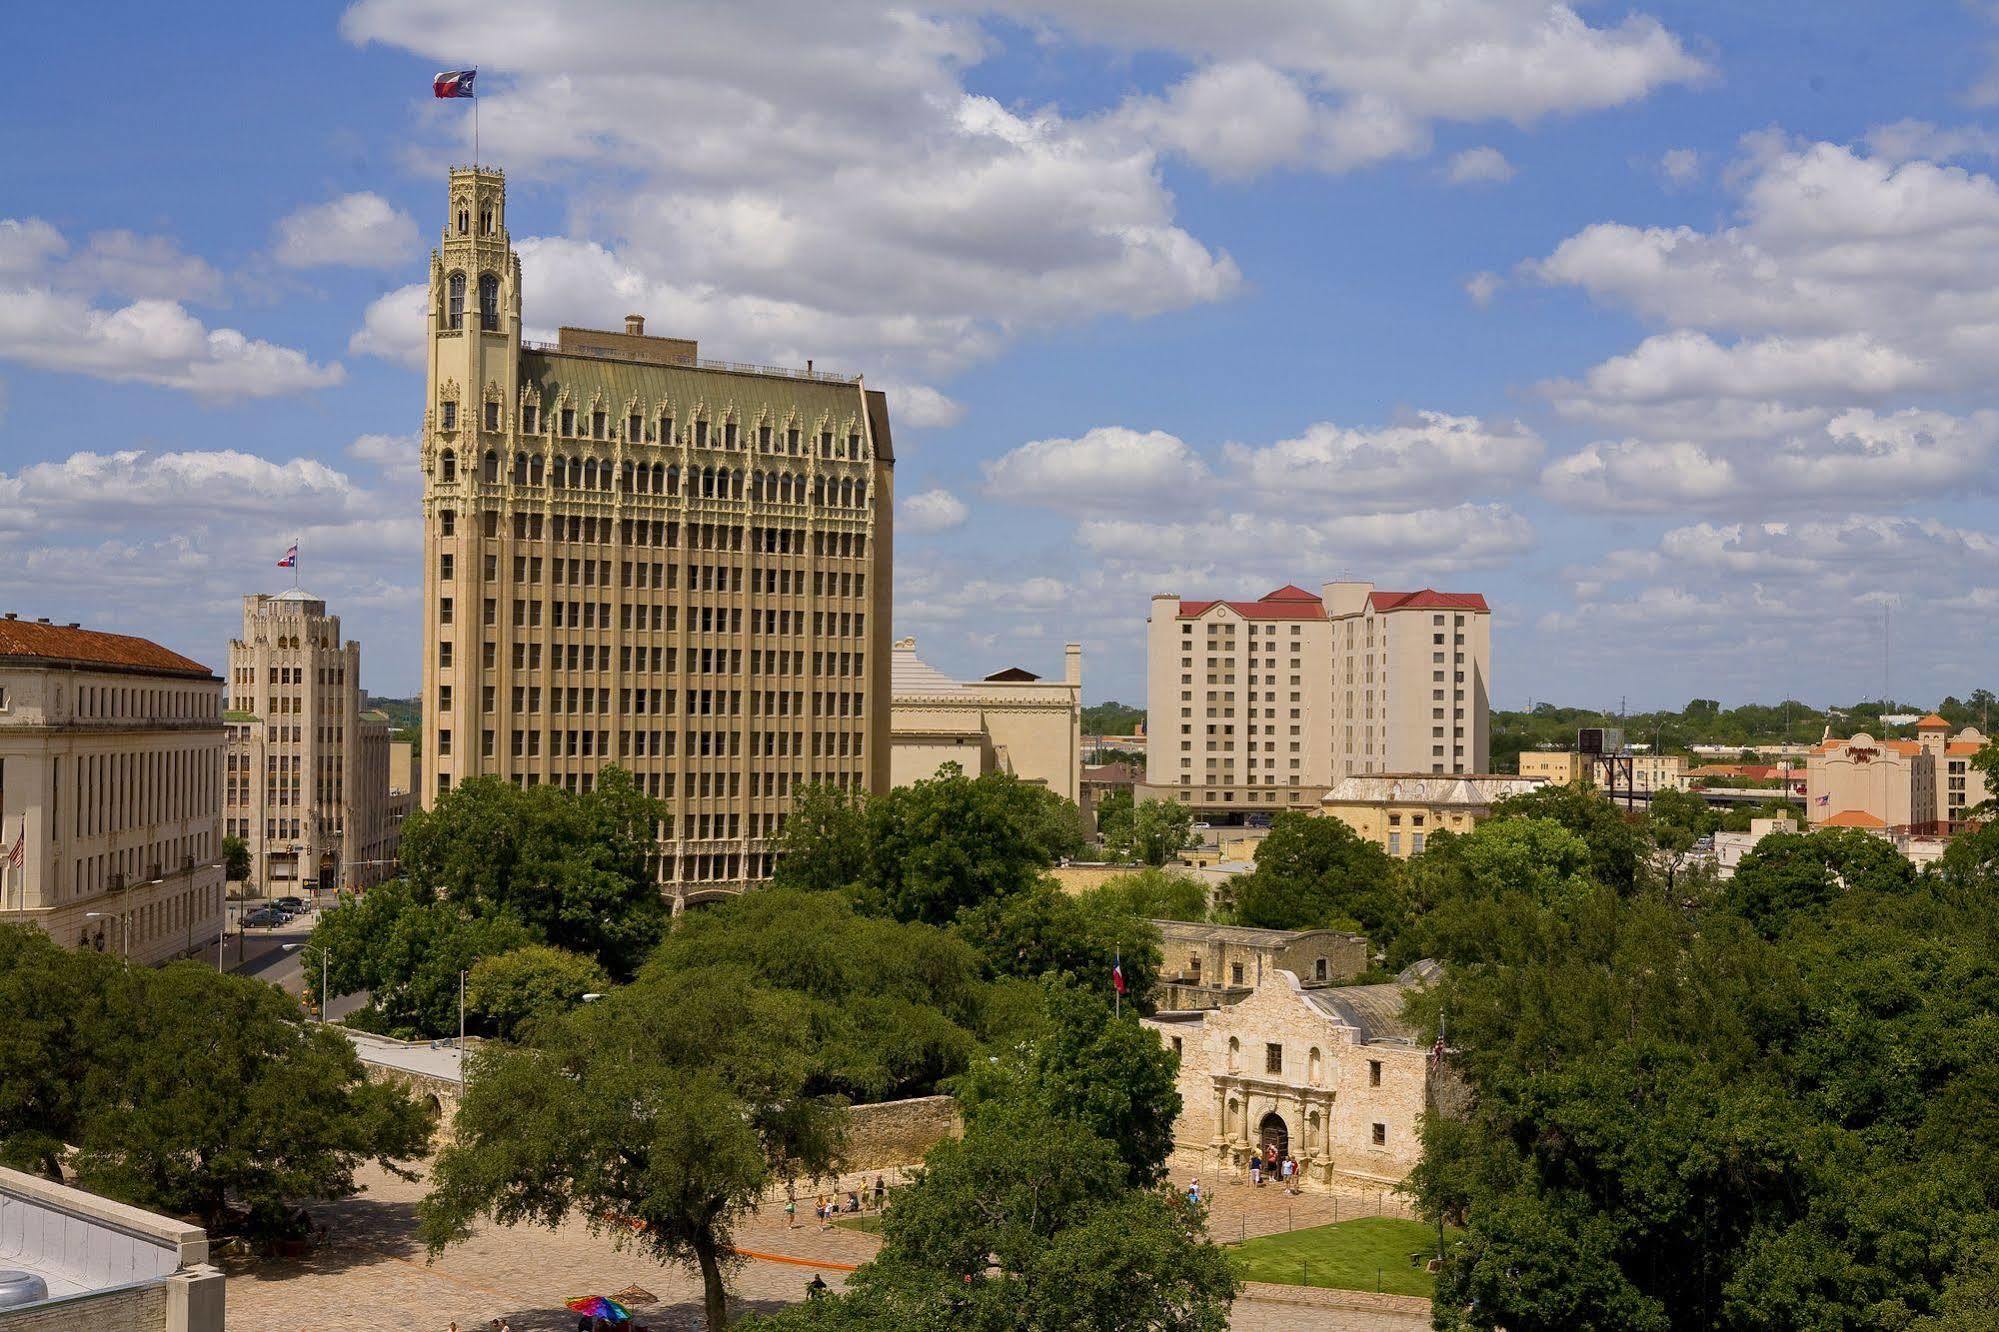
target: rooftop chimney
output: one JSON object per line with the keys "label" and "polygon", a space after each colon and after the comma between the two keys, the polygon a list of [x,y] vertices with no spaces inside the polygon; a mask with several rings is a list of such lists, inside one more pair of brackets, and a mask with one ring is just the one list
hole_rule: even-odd
{"label": "rooftop chimney", "polygon": [[644,316],[637,314],[626,314],[625,319],[625,329],[627,334],[633,336],[644,336]]}

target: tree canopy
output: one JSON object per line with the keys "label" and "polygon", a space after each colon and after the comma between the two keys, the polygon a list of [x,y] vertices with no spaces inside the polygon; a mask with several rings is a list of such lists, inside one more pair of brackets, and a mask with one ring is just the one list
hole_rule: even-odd
{"label": "tree canopy", "polygon": [[[1553,892],[1463,878],[1428,907],[1429,940],[1446,967],[1444,983],[1420,1002],[1432,1019],[1447,1013],[1455,1067],[1473,1091],[1462,1118],[1425,1120],[1425,1159],[1413,1182],[1426,1209],[1467,1223],[1466,1239],[1447,1252],[1436,1305],[1439,1327],[1492,1329],[1887,1329],[1956,1327],[1989,1291],[1989,1249],[1999,1218],[1999,900],[1976,855],[1918,877],[1890,845],[1858,833],[1767,837],[1719,894],[1690,901],[1623,891],[1588,873]],[[1495,820],[1446,849],[1453,859],[1505,826]]]}
{"label": "tree canopy", "polygon": [[872,797],[852,798],[829,792],[806,793],[784,827],[775,879],[779,884],[816,889],[846,888],[869,913],[938,925],[948,924],[960,910],[1025,890],[1061,858],[1079,853],[1084,845],[1077,806],[1042,787],[998,772],[969,779],[951,764],[940,775]]}
{"label": "tree canopy", "polygon": [[233,1229],[232,1209],[242,1208],[253,1234],[285,1233],[301,1201],[352,1194],[356,1166],[371,1159],[391,1169],[426,1152],[431,1134],[430,1114],[401,1089],[368,1082],[350,1043],[335,1031],[303,1022],[297,1003],[272,986],[186,961],[155,969],[125,967],[96,954],[67,952],[30,927],[0,925],[0,1158],[52,1175],[65,1158],[81,1186],[136,1205],[197,1219],[216,1234]]}
{"label": "tree canopy", "polygon": [[1361,837],[1339,819],[1288,811],[1277,814],[1269,833],[1257,846],[1254,870],[1234,884],[1234,914],[1241,924],[1275,929],[1356,928],[1379,940],[1398,929],[1402,914],[1395,862],[1379,847]]}
{"label": "tree canopy", "polygon": [[437,1158],[419,1220],[431,1253],[469,1236],[474,1219],[486,1214],[503,1224],[530,1222],[553,1228],[572,1215],[659,1260],[688,1263],[702,1275],[707,1327],[718,1332],[727,1325],[724,1279],[734,1226],[776,1180],[830,1170],[840,1148],[843,1120],[838,1100],[808,1090],[826,1065],[840,1061],[819,1048],[811,1001],[802,992],[773,989],[739,963],[689,969],[659,968],[597,1002],[539,1024],[534,1046],[491,1045],[474,1054],[453,1137]]}

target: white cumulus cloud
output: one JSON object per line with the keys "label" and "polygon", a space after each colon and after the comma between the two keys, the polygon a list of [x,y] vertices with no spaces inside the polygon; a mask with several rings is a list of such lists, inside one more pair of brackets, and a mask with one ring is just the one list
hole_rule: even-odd
{"label": "white cumulus cloud", "polygon": [[897,523],[902,529],[919,534],[934,534],[962,526],[969,514],[969,510],[962,500],[945,488],[933,488],[898,501]]}
{"label": "white cumulus cloud", "polygon": [[353,192],[327,202],[298,209],[277,222],[274,256],[281,265],[298,268],[334,265],[369,268],[391,268],[404,264],[418,248],[418,231],[413,219],[373,192]]}

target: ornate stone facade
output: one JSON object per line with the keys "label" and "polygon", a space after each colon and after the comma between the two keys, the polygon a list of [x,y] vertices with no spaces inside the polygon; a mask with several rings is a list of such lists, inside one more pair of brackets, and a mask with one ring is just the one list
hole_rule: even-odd
{"label": "ornate stone facade", "polygon": [[1146,1021],[1180,1057],[1179,1089],[1184,1103],[1174,1131],[1177,1145],[1206,1154],[1223,1168],[1238,1168],[1267,1142],[1298,1159],[1307,1186],[1326,1187],[1339,1177],[1372,1183],[1400,1182],[1421,1158],[1419,1126],[1431,1089],[1432,1063],[1416,1032],[1401,1016],[1403,1000],[1426,977],[1414,967],[1391,985],[1307,987],[1290,971],[1274,970],[1245,998],[1229,1007],[1203,1012],[1162,1012]]}
{"label": "ornate stone facade", "polygon": [[810,782],[878,792],[889,782],[888,654],[892,570],[893,454],[885,397],[851,376],[702,361],[693,342],[647,335],[638,315],[621,332],[562,328],[556,345],[523,342],[521,272],[507,235],[503,173],[462,167],[451,172],[446,230],[431,265],[422,468],[425,490],[424,803],[475,774],[588,791],[604,766],[618,764],[670,810],[660,832],[660,883],[676,905],[742,889],[764,878],[795,791]]}

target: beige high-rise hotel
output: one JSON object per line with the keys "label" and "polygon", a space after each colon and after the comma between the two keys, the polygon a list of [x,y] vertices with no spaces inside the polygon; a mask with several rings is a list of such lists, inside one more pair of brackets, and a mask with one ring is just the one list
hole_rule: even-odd
{"label": "beige high-rise hotel", "polygon": [[1211,817],[1316,808],[1333,782],[1352,774],[1484,773],[1489,760],[1490,610],[1479,593],[1376,591],[1369,582],[1327,582],[1317,594],[1291,584],[1252,601],[1188,600],[1169,594],[1153,597],[1148,627],[1147,778],[1138,796],[1176,799]]}
{"label": "beige high-rise hotel", "polygon": [[359,642],[342,638],[339,616],[329,615],[325,601],[295,587],[279,594],[244,597],[242,635],[229,644],[229,693],[224,832],[244,839],[250,852],[250,886],[267,896],[370,886],[392,876],[398,851],[400,814],[407,803],[391,799],[391,735],[387,719],[362,711]]}
{"label": "beige high-rise hotel", "polygon": [[425,483],[424,803],[477,773],[586,792],[606,765],[620,765],[667,805],[658,876],[677,903],[744,889],[769,874],[774,839],[800,787],[819,782],[871,793],[888,787],[892,449],[885,398],[854,376],[699,360],[694,341],[649,335],[636,314],[617,332],[562,327],[554,344],[523,340],[520,265],[508,239],[504,174],[489,167],[451,170],[446,225],[429,277],[427,395],[420,457]]}

